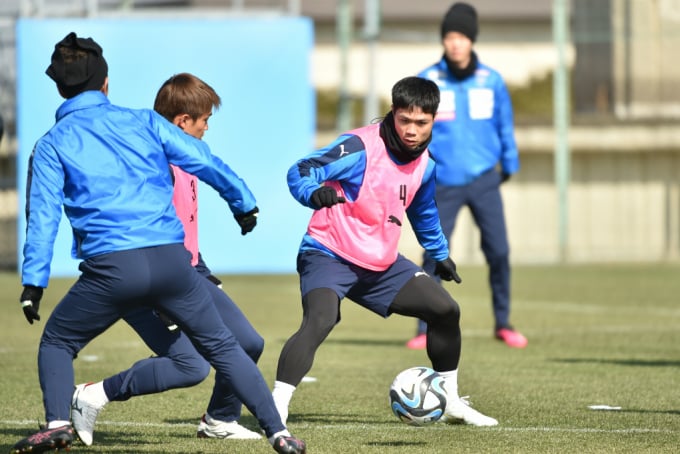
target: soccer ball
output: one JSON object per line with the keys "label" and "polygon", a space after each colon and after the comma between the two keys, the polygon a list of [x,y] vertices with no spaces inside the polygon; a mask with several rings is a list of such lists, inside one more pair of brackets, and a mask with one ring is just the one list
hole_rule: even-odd
{"label": "soccer ball", "polygon": [[444,378],[430,367],[413,367],[400,372],[396,377],[390,387],[389,395],[391,410],[401,421],[409,425],[420,426],[438,421],[445,411],[447,400],[444,388]]}

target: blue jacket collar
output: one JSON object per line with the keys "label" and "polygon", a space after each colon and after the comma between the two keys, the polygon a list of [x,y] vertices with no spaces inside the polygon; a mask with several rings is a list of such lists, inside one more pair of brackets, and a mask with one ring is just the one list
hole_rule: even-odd
{"label": "blue jacket collar", "polygon": [[77,110],[80,110],[106,104],[110,104],[110,100],[100,91],[86,91],[72,98],[68,99],[62,103],[56,112],[56,121],[58,121],[67,115]]}

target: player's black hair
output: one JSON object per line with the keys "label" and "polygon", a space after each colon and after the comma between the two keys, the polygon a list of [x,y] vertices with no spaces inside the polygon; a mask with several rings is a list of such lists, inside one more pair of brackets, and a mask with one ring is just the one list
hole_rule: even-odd
{"label": "player's black hair", "polygon": [[393,109],[410,109],[420,107],[424,113],[436,114],[440,99],[439,87],[431,80],[419,77],[411,76],[400,80],[392,87],[392,103]]}

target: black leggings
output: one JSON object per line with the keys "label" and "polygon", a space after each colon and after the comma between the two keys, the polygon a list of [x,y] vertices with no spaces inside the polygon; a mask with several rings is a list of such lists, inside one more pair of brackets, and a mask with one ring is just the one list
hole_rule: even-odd
{"label": "black leggings", "polygon": [[[390,307],[389,312],[422,319],[428,322],[427,351],[434,370],[447,371],[457,369],[461,351],[460,310],[458,305],[443,287],[424,274],[413,278],[400,290]],[[303,318],[300,328],[285,344],[279,357],[276,380],[297,386],[307,372],[311,369],[316,351],[321,344],[340,320],[340,302],[335,292],[327,288],[320,288],[311,291],[302,298]]]}
{"label": "black leggings", "polygon": [[457,369],[461,352],[460,309],[458,304],[442,286],[426,275],[420,275],[411,279],[399,292],[390,307],[388,312],[417,318],[426,321],[428,325],[427,334],[427,354],[435,371],[448,371]]}

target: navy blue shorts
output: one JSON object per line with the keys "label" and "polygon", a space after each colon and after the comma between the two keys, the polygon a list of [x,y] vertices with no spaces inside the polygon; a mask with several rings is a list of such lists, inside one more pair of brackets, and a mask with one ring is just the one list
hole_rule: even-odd
{"label": "navy blue shorts", "polygon": [[386,271],[372,271],[330,256],[320,251],[303,251],[297,257],[297,268],[300,278],[301,293],[303,298],[309,291],[320,288],[329,288],[336,292],[340,300],[346,297],[360,305],[384,317],[389,317],[389,308],[398,293],[408,281],[420,273],[424,273],[423,269],[400,254],[392,265]]}

